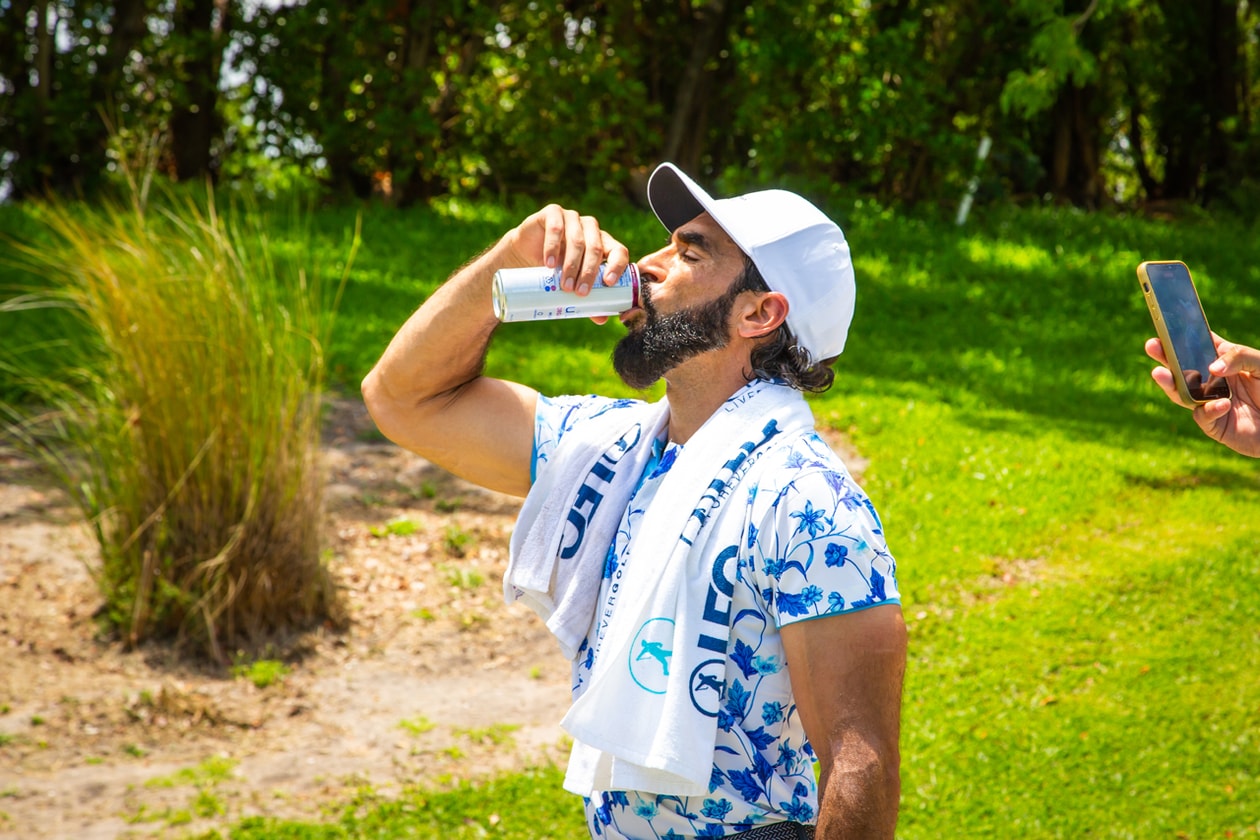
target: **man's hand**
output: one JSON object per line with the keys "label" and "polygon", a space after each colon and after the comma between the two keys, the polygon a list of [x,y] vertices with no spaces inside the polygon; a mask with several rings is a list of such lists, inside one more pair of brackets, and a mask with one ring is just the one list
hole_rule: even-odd
{"label": "man's hand", "polygon": [[[604,283],[612,286],[630,264],[628,248],[601,229],[595,217],[580,215],[575,211],[551,204],[528,217],[503,240],[509,247],[510,259],[520,267],[544,266],[561,269],[561,289],[585,296],[595,284],[599,266],[605,262],[608,266],[604,276]],[[607,321],[607,316],[598,316],[591,319],[601,324]]]}
{"label": "man's hand", "polygon": [[1260,458],[1260,350],[1227,341],[1214,333],[1213,337],[1219,357],[1208,368],[1210,375],[1225,378],[1231,390],[1231,398],[1214,400],[1198,405],[1187,405],[1179,395],[1161,343],[1157,338],[1147,339],[1145,352],[1160,365],[1152,370],[1152,377],[1172,402],[1193,409],[1194,420],[1208,436],[1244,455]]}

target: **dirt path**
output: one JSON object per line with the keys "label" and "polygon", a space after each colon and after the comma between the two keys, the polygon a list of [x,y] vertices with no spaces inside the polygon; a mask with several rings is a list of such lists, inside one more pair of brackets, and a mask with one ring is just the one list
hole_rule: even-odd
{"label": "dirt path", "polygon": [[375,436],[360,403],[345,401],[334,406],[324,451],[328,474],[324,528],[334,574],[345,594],[351,622],[347,631],[314,630],[294,642],[290,674],[280,683],[260,690],[246,680],[192,669],[155,647],[128,652],[99,637],[93,614],[100,604],[87,570],[94,561],[94,543],[67,500],[28,462],[0,452],[0,838],[180,837],[255,814],[321,819],[324,807],[345,801],[364,786],[387,795],[410,783],[440,783],[478,773],[564,758],[558,723],[567,703],[568,669],[543,627],[527,610],[502,605],[501,582],[517,500],[475,489]]}

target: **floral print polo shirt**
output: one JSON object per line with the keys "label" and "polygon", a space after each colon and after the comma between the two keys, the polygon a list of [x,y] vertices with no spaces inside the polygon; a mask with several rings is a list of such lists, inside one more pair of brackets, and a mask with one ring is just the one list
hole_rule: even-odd
{"label": "floral print polo shirt", "polygon": [[[812,752],[794,703],[779,630],[784,625],[899,602],[895,567],[875,508],[841,461],[815,432],[776,447],[752,487],[747,480],[737,487],[737,499],[748,506],[749,527],[729,567],[731,633],[723,678],[713,679],[718,727],[708,795],[682,797],[635,791],[607,791],[585,800],[586,817],[591,837],[634,840],[727,837],[769,822],[815,822],[818,804]],[[545,471],[563,434],[587,418],[635,404],[631,401],[589,396],[539,398],[536,419],[533,475]],[[627,572],[628,548],[637,526],[680,447],[659,441],[608,551],[600,604],[605,604],[614,574]],[[584,642],[572,666],[573,697],[583,694],[593,667],[592,646]]]}

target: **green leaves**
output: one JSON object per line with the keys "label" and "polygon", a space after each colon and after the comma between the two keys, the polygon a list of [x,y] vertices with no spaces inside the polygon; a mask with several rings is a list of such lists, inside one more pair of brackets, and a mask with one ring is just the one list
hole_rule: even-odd
{"label": "green leaves", "polygon": [[1043,0],[1024,0],[1019,6],[1038,26],[1028,48],[1029,68],[1011,70],[1001,94],[1001,104],[1004,112],[1015,112],[1026,119],[1051,108],[1065,83],[1081,87],[1093,81],[1098,73],[1096,56],[1081,45],[1080,30],[1085,24],[1086,16],[1056,14],[1052,9],[1062,4]]}
{"label": "green leaves", "polygon": [[597,195],[641,200],[643,170],[666,156],[726,190],[786,183],[817,197],[857,192],[886,204],[954,204],[970,178],[979,137],[995,138],[977,201],[1043,195],[1093,207],[1153,198],[1228,201],[1240,210],[1255,204],[1254,163],[1260,153],[1260,124],[1246,118],[1260,105],[1260,47],[1252,37],[1260,7],[1238,0],[1201,5],[1173,0],[911,0],[861,4],[647,0],[504,0],[364,0],[355,4],[196,2],[159,5],[150,0],[50,5],[17,0],[0,10],[0,188],[18,197],[94,189],[141,159],[182,178],[212,174],[267,192],[315,179],[341,197],[377,197],[394,206],[450,195],[576,201]]}

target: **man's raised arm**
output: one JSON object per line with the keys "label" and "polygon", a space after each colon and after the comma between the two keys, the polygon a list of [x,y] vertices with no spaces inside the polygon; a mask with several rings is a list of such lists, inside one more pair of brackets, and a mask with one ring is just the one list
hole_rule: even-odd
{"label": "man's raised arm", "polygon": [[614,280],[629,263],[628,249],[600,229],[596,219],[550,204],[529,217],[448,280],[402,326],[362,384],[363,398],[380,431],[394,442],[483,487],[522,496],[528,491],[537,392],[527,386],[482,376],[486,351],[497,323],[490,301],[493,273],[501,268],[547,265],[562,267],[562,289],[589,291],[601,262],[609,262],[607,277]]}

